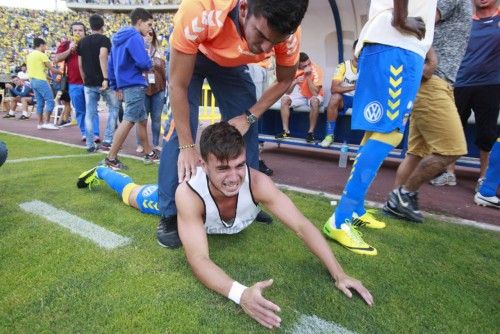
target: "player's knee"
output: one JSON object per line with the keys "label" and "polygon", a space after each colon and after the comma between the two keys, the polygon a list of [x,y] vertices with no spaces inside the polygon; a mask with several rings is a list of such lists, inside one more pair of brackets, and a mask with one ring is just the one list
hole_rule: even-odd
{"label": "player's knee", "polygon": [[311,109],[314,109],[312,110],[317,111],[319,108],[320,102],[318,98],[316,97],[312,97],[309,102],[310,104]]}
{"label": "player's knee", "polygon": [[288,96],[286,95],[281,98],[281,104],[285,106],[290,106],[291,104],[291,98]]}

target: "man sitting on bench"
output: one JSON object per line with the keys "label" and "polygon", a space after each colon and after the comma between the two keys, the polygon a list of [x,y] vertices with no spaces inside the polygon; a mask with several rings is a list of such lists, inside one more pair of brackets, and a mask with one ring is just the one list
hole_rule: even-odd
{"label": "man sitting on bench", "polygon": [[319,109],[323,101],[323,91],[322,87],[323,77],[323,71],[319,66],[311,62],[309,57],[305,52],[300,52],[299,64],[294,80],[287,93],[281,99],[281,107],[280,111],[282,120],[283,132],[277,135],[275,139],[283,139],[290,136],[289,124],[290,108],[297,108],[303,106],[309,106],[310,110],[309,125],[309,129],[306,138],[306,142],[315,142],[314,131],[317,121],[319,113]]}
{"label": "man sitting on bench", "polygon": [[12,76],[12,80],[15,86],[14,87],[8,83],[5,86],[6,91],[10,92],[10,96],[5,97],[3,104],[3,110],[9,112],[2,118],[15,118],[15,112],[17,107],[17,103],[22,103],[22,114],[19,118],[19,120],[24,120],[29,119],[28,109],[28,105],[33,103],[33,96],[34,94],[32,89],[28,82],[26,82],[24,78],[21,78],[16,75]]}

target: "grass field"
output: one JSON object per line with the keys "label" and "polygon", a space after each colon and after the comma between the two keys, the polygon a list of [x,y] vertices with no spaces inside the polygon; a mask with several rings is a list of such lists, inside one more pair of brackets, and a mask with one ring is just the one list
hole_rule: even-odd
{"label": "grass field", "polygon": [[[75,182],[80,173],[98,163],[103,157],[99,155],[87,155],[81,149],[1,134],[0,138],[9,146],[9,160],[59,155],[83,155],[56,159],[5,163],[0,169],[0,333],[110,333],[259,333],[268,331],[249,318],[231,301],[207,289],[193,277],[181,249],[170,251],[157,246],[155,230],[158,218],[141,214],[123,203],[107,186],[91,192],[76,188]],[[498,333],[500,329],[500,237],[498,233],[434,221],[418,226],[386,218],[388,226],[385,230],[363,230],[365,239],[379,249],[379,256],[367,257],[356,255],[330,241],[331,247],[347,272],[363,281],[375,297],[375,307],[369,308],[357,296],[350,300],[337,290],[327,272],[294,235],[278,223],[269,226],[256,223],[237,236],[209,236],[211,256],[229,275],[246,285],[272,277],[275,282],[265,295],[281,307],[282,328],[275,332],[297,332],[296,323],[302,315],[314,316],[357,333]],[[130,244],[113,250],[107,250],[41,217],[23,212],[19,204],[37,199],[133,240]],[[322,225],[331,212],[329,201],[321,197],[289,193],[294,202],[318,228]],[[128,173],[138,183],[156,183],[157,166],[144,166],[141,161],[123,159],[130,167]]]}

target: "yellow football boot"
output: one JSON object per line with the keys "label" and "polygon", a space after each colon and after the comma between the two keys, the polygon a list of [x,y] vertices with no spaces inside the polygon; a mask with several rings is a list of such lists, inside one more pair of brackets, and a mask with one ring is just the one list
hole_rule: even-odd
{"label": "yellow football boot", "polygon": [[330,238],[336,241],[348,249],[357,254],[368,255],[377,255],[377,250],[365,242],[362,238],[362,234],[357,230],[355,226],[348,222],[342,224],[340,229],[334,228],[334,220],[331,216],[330,219],[324,224],[323,229],[323,233],[327,235]]}
{"label": "yellow football boot", "polygon": [[371,210],[367,210],[364,215],[358,216],[355,212],[353,215],[353,225],[357,227],[360,227],[365,226],[369,228],[378,229],[382,229],[386,227],[386,224],[375,216]]}

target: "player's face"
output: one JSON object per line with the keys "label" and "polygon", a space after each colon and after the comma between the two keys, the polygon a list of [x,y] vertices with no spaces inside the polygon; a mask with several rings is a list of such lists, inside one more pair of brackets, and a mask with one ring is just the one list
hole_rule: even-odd
{"label": "player's face", "polygon": [[84,27],[81,25],[73,25],[72,28],[72,35],[75,36],[80,36],[78,37],[83,38],[85,35]]}
{"label": "player's face", "polygon": [[266,18],[262,17],[257,17],[253,15],[248,15],[246,1],[242,1],[240,4],[240,22],[243,21],[243,31],[250,51],[255,54],[266,53],[271,51],[275,45],[282,42],[287,39],[290,35],[285,35],[277,32],[270,28]]}
{"label": "player's face", "polygon": [[208,161],[203,161],[203,167],[213,189],[226,197],[232,197],[237,195],[241,186],[245,179],[246,171],[246,158],[244,150],[238,157],[228,161],[219,161],[213,154],[209,154]]}
{"label": "player's face", "polygon": [[138,29],[142,36],[146,36],[152,31],[153,23],[153,19],[150,19],[146,21],[139,20],[138,23],[139,23],[138,28]]}
{"label": "player's face", "polygon": [[484,8],[493,7],[495,4],[496,0],[474,0],[474,3],[477,8]]}

